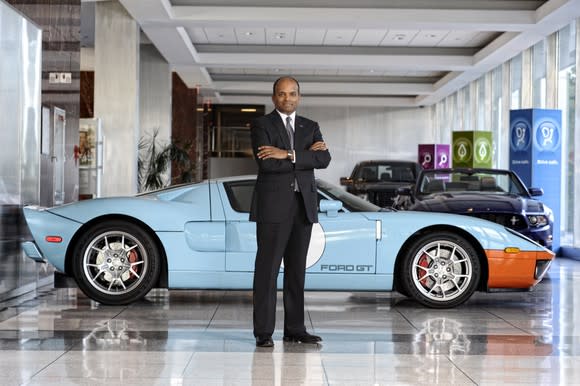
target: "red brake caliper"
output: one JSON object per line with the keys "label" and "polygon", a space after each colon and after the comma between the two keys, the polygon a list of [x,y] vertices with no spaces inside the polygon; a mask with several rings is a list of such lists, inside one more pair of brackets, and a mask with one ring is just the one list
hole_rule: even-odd
{"label": "red brake caliper", "polygon": [[[134,249],[129,252],[129,256],[128,259],[130,263],[134,263],[137,262],[138,256],[137,258],[137,254]],[[130,276],[131,279],[132,277],[133,279],[134,275],[131,271]]]}
{"label": "red brake caliper", "polygon": [[[429,267],[429,263],[428,258],[426,254],[423,254],[419,260],[418,263],[419,266],[424,268],[426,269]],[[424,286],[427,286],[427,279],[426,270],[418,269],[419,272],[420,270],[420,274],[419,277],[425,277],[422,279],[420,279],[420,283]]]}

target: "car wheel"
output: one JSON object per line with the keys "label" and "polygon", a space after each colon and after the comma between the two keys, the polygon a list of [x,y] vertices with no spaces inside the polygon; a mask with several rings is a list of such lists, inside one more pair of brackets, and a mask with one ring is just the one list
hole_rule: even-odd
{"label": "car wheel", "polygon": [[152,238],[147,232],[130,222],[116,220],[102,223],[90,228],[79,240],[75,247],[73,257],[73,274],[80,289],[90,298],[104,304],[113,305],[121,305],[130,303],[144,297],[153,287],[157,281],[160,273],[160,259],[159,252]]}
{"label": "car wheel", "polygon": [[420,238],[413,243],[403,263],[402,272],[402,284],[409,295],[423,305],[433,308],[448,308],[458,306],[470,298],[475,291],[479,282],[481,269],[477,253],[471,244],[460,236],[447,232],[438,232]]}

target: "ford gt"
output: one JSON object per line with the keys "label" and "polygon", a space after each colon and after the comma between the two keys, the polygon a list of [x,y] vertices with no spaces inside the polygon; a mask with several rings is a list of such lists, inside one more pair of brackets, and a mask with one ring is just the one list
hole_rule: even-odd
{"label": "ford gt", "polygon": [[[251,289],[256,249],[255,223],[249,221],[249,212],[256,176],[241,176],[216,179],[174,187],[129,197],[115,197],[86,200],[51,208],[25,207],[24,214],[33,239],[22,243],[26,254],[37,261],[50,263],[62,274],[72,277],[87,296],[103,304],[122,305],[142,299],[152,288],[187,289]],[[469,299],[475,291],[490,291],[495,289],[528,290],[538,283],[546,273],[554,256],[552,252],[508,227],[476,218],[449,214],[402,211],[381,208],[322,180],[317,180],[319,204],[319,223],[314,223],[307,261],[306,290],[366,291],[397,291],[427,307],[446,308],[458,306]]]}

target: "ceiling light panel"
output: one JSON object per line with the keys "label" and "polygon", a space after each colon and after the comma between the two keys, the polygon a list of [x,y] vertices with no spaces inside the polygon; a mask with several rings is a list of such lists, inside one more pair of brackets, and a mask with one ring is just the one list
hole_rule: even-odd
{"label": "ceiling light panel", "polygon": [[334,45],[349,46],[352,42],[357,31],[354,29],[329,29],[326,33],[323,43],[323,45]]}
{"label": "ceiling light panel", "polygon": [[273,45],[294,45],[295,31],[297,31],[293,28],[267,28],[266,31],[266,44]]}
{"label": "ceiling light panel", "polygon": [[359,29],[356,33],[352,43],[352,45],[369,46],[378,46],[383,40],[387,33],[387,30],[383,29]]}
{"label": "ceiling light panel", "polygon": [[384,46],[408,46],[411,40],[418,34],[419,30],[389,30],[379,45]]}
{"label": "ceiling light panel", "polygon": [[326,29],[300,28],[296,30],[295,41],[295,45],[322,45],[326,34]]}
{"label": "ceiling light panel", "polygon": [[436,45],[439,47],[462,47],[471,46],[467,44],[479,33],[476,31],[451,31]]}
{"label": "ceiling light panel", "polygon": [[266,39],[265,30],[262,28],[236,28],[235,32],[238,44],[255,44],[262,45],[266,44]]}
{"label": "ceiling light panel", "polygon": [[208,28],[204,28],[209,44],[237,44],[236,36],[233,28],[229,28],[225,27],[223,28],[215,27],[217,28],[210,27],[206,27]]}
{"label": "ceiling light panel", "polygon": [[428,47],[434,47],[448,35],[450,31],[434,30],[422,30],[417,33],[414,38],[410,41],[409,46]]}

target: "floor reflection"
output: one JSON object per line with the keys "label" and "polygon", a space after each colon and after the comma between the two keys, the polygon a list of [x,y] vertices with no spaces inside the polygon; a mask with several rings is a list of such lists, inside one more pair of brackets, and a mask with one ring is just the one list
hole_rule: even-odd
{"label": "floor reflection", "polygon": [[[275,346],[270,349],[257,349],[252,335],[252,314],[251,291],[177,291],[155,290],[143,301],[124,307],[103,306],[88,299],[76,289],[43,289],[36,294],[23,296],[0,303],[0,373],[5,375],[6,384],[22,385],[69,384],[238,384],[243,385],[432,384],[571,384],[580,378],[580,330],[575,326],[580,325],[580,262],[558,258],[547,277],[533,292],[477,294],[463,306],[450,310],[429,310],[397,294],[384,293],[308,292],[306,296],[308,329],[324,338],[321,345],[283,343],[280,329],[274,335]],[[276,326],[282,327],[283,316],[280,297]]]}

